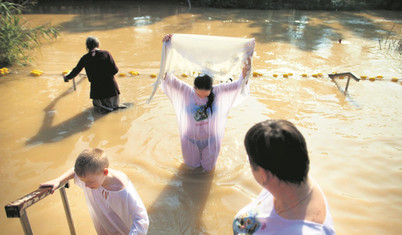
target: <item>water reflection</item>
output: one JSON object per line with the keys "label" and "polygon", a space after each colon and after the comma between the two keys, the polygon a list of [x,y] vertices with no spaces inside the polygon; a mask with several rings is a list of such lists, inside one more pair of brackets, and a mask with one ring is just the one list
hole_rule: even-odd
{"label": "water reflection", "polygon": [[137,26],[142,26],[149,25],[160,20],[161,19],[157,17],[154,19],[152,19],[151,16],[143,16],[139,17],[135,17],[133,18],[134,24],[132,25]]}

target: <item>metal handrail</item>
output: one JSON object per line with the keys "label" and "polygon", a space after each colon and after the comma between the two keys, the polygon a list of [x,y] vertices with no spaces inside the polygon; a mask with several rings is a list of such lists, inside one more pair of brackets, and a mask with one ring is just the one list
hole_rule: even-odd
{"label": "metal handrail", "polygon": [[[27,235],[31,235],[33,234],[28,218],[27,214],[26,209],[36,203],[48,196],[51,192],[51,187],[42,187],[10,203],[5,206],[5,210],[8,218],[19,218],[25,234]],[[65,189],[69,187],[68,181],[66,184],[62,185],[57,189],[59,189],[67,219],[70,231],[70,234],[74,235],[76,234],[73,222],[69,205]]]}
{"label": "metal handrail", "polygon": [[344,90],[344,94],[347,94],[347,92],[349,85],[350,80],[352,77],[355,81],[359,82],[361,80],[352,73],[350,72],[344,72],[346,73],[342,73],[328,74],[328,75],[335,83],[338,87],[338,89],[342,90],[341,89],[334,79],[337,78],[347,78],[347,82]]}

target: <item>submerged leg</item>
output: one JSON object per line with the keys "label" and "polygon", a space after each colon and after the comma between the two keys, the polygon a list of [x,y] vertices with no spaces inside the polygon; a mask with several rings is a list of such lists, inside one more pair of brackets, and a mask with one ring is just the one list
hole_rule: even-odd
{"label": "submerged leg", "polygon": [[210,139],[210,141],[208,145],[204,148],[201,151],[201,166],[207,171],[213,170],[216,164],[220,149],[220,147],[218,143],[213,139]]}
{"label": "submerged leg", "polygon": [[181,139],[181,146],[184,163],[189,166],[194,167],[198,167],[202,164],[200,164],[201,158],[200,151],[196,143],[192,140],[186,137],[185,137]]}
{"label": "submerged leg", "polygon": [[119,108],[119,95],[104,99],[93,99],[93,105],[96,111],[103,114],[103,113],[107,113],[117,109]]}

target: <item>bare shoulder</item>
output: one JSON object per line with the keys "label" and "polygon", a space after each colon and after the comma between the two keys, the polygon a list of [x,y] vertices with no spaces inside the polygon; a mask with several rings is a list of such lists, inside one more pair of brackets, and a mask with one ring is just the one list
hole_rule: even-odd
{"label": "bare shoulder", "polygon": [[107,189],[111,191],[119,191],[124,189],[128,183],[129,182],[128,178],[125,173],[122,172],[117,170],[109,169],[109,170],[111,174],[111,179]]}
{"label": "bare shoulder", "polygon": [[321,190],[319,186],[314,181],[313,183],[314,185],[311,192],[309,197],[307,197],[307,200],[303,200],[302,202],[292,209],[287,211],[280,215],[282,217],[286,219],[293,220],[301,220],[308,221],[320,224],[324,224],[326,217],[326,205],[324,195]]}
{"label": "bare shoulder", "polygon": [[313,222],[320,224],[324,224],[326,217],[326,206],[325,197],[318,185],[315,185],[312,191],[311,198],[306,208],[306,215],[305,220]]}

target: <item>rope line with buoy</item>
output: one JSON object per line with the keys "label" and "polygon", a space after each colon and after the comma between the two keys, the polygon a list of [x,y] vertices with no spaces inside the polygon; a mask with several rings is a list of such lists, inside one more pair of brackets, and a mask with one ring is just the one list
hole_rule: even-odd
{"label": "rope line with buoy", "polygon": [[[294,74],[290,72],[288,73],[278,73],[280,72],[270,74],[266,74],[258,71],[251,72],[253,77],[265,77],[282,78],[301,77],[306,78],[311,77],[316,78],[320,78],[324,77],[324,73],[321,72],[309,74],[308,73]],[[390,77],[385,77],[382,75],[374,75],[376,76],[370,75],[371,76],[365,75],[359,75],[360,80],[367,80],[372,82],[377,81],[390,81],[396,83],[400,81],[402,86],[402,79],[394,76]],[[140,72],[131,70],[126,73],[125,72],[121,72],[117,74],[120,77],[127,77],[128,75],[132,75],[129,77],[135,77],[140,75]],[[30,73],[31,76],[38,77],[42,76],[45,72],[37,69],[33,69]],[[9,69],[5,67],[0,69],[0,77],[10,74]],[[198,73],[194,72],[191,74],[181,73],[182,78],[193,77]],[[337,75],[337,79],[344,79],[344,76],[339,76],[339,73],[335,72],[333,72],[327,76],[333,76]],[[152,73],[148,76],[155,79],[158,75],[154,73]],[[60,73],[64,75],[68,74],[71,71],[67,70]],[[143,74],[146,75],[148,74]]]}

